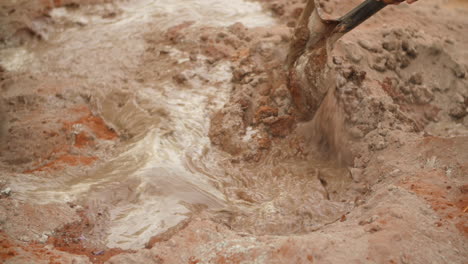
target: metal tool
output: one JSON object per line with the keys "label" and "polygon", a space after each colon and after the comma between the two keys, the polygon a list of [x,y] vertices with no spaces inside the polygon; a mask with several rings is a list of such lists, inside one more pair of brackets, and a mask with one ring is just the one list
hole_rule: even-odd
{"label": "metal tool", "polygon": [[325,65],[327,61],[327,56],[336,41],[345,34],[359,25],[386,6],[387,4],[382,1],[372,0],[366,0],[341,18],[334,20],[322,19],[321,10],[318,6],[318,0],[309,0],[300,18],[291,43],[289,53],[287,60],[287,66],[289,70],[289,86],[292,96],[297,108],[302,115],[303,119],[310,119],[318,108],[320,104],[327,92],[329,87],[324,81],[324,77]]}

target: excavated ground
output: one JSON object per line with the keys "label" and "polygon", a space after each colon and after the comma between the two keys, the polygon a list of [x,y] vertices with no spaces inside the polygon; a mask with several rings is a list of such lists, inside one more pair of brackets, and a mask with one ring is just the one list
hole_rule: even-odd
{"label": "excavated ground", "polygon": [[[133,1],[66,0],[36,1],[2,1],[0,9],[0,263],[410,263],[466,263],[468,259],[468,97],[468,2],[461,0],[422,0],[415,4],[388,7],[338,41],[328,59],[326,75],[328,94],[313,119],[307,121],[293,103],[285,64],[289,43],[304,3],[298,0],[218,1],[137,0]],[[326,0],[320,5],[328,18],[337,18],[361,1]]]}

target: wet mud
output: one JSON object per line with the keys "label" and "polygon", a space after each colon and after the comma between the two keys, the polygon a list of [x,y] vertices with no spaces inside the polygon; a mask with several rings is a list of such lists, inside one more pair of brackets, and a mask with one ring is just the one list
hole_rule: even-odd
{"label": "wet mud", "polygon": [[[468,55],[463,46],[467,43],[468,11],[463,1],[428,0],[412,5],[390,6],[336,42],[318,61],[303,46],[307,44],[304,17],[298,20],[305,8],[303,1],[288,0],[258,1],[114,1],[7,1],[0,6],[0,263],[424,263],[466,263],[467,257],[468,94]],[[337,18],[360,2],[332,0],[319,3],[323,17]]]}

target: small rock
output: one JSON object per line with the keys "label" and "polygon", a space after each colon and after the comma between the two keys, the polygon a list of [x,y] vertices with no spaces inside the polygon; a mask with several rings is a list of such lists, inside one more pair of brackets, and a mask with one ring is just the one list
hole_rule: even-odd
{"label": "small rock", "polygon": [[103,14],[101,17],[104,19],[111,19],[116,17],[117,15],[117,13],[115,12],[110,12]]}
{"label": "small rock", "polygon": [[271,145],[271,140],[267,137],[263,137],[265,138],[259,138],[257,141],[258,144],[260,149],[269,149]]}
{"label": "small rock", "polygon": [[411,93],[411,90],[409,86],[407,85],[403,85],[399,87],[399,90],[403,93],[407,95]]}
{"label": "small rock", "polygon": [[386,62],[387,60],[383,57],[377,57],[374,59],[374,63],[372,64],[372,68],[379,72],[385,72],[387,68],[386,66]]}
{"label": "small rock", "polygon": [[434,99],[434,96],[432,92],[428,87],[424,86],[416,86],[412,93],[416,103],[421,104],[426,104],[430,102]]}
{"label": "small rock", "polygon": [[401,171],[400,169],[396,169],[394,170],[388,174],[390,175],[388,176],[394,176],[398,175]]}
{"label": "small rock", "polygon": [[463,68],[460,64],[456,64],[456,66],[452,69],[454,73],[454,74],[456,77],[461,79],[465,77],[465,72]]}
{"label": "small rock", "polygon": [[413,44],[406,40],[403,40],[402,43],[402,48],[406,53],[409,57],[413,58],[417,57],[417,51]]}
{"label": "small rock", "polygon": [[333,12],[333,8],[327,5],[328,6],[324,6],[323,9],[325,13],[330,14]]}
{"label": "small rock", "polygon": [[24,235],[22,237],[21,235],[18,239],[23,242],[30,242],[31,240],[28,236]]}
{"label": "small rock", "polygon": [[42,236],[41,234],[37,240],[38,242],[43,244],[47,242],[48,238],[49,237],[45,234],[42,234]]}
{"label": "small rock", "polygon": [[383,140],[380,141],[379,140],[375,146],[375,150],[382,150],[386,148],[387,146],[386,142]]}
{"label": "small rock", "polygon": [[0,195],[5,197],[9,197],[11,194],[11,188],[8,187],[6,188],[1,191],[0,190]]}
{"label": "small rock", "polygon": [[85,26],[89,23],[88,19],[84,18],[79,18],[81,19],[78,19],[75,23],[80,26],[83,26],[81,27]]}
{"label": "small rock", "polygon": [[173,78],[175,82],[179,84],[183,84],[188,80],[185,74],[183,73],[179,73],[175,75],[174,74]]}
{"label": "small rock", "polygon": [[383,128],[379,128],[379,132],[378,130],[379,135],[383,136],[383,137],[387,136],[388,132],[389,131]]}
{"label": "small rock", "polygon": [[357,168],[351,168],[350,170],[351,176],[354,182],[360,182],[362,180],[363,174],[363,169]]}
{"label": "small rock", "polygon": [[446,41],[445,42],[448,44],[453,45],[454,43],[453,39],[448,38],[444,40]]}
{"label": "small rock", "polygon": [[258,121],[260,121],[266,118],[273,116],[277,116],[278,114],[278,110],[279,109],[268,106],[260,106],[255,115],[255,119]]}
{"label": "small rock", "polygon": [[359,63],[362,59],[362,55],[356,52],[351,52],[347,54],[347,58],[354,63]]}
{"label": "small rock", "polygon": [[260,95],[264,96],[268,96],[270,93],[272,88],[270,83],[265,83],[267,82],[260,84],[258,88],[259,92]]}
{"label": "small rock", "polygon": [[362,138],[364,135],[364,134],[359,128],[355,127],[354,127],[349,130],[350,134],[353,138],[358,139]]}
{"label": "small rock", "polygon": [[457,104],[456,106],[451,109],[450,108],[449,115],[452,116],[454,118],[459,119],[464,118],[467,114],[467,109],[461,104]]}
{"label": "small rock", "polygon": [[459,189],[462,194],[468,194],[468,184],[467,184],[460,186]]}
{"label": "small rock", "polygon": [[410,262],[410,261],[406,254],[402,254],[400,257],[400,260],[401,264],[409,264]]}
{"label": "small rock", "polygon": [[209,40],[209,35],[208,34],[204,34],[200,36],[200,40],[204,42],[205,42]]}
{"label": "small rock", "polygon": [[383,163],[387,160],[382,156],[378,156],[377,158],[377,162],[382,163]]}
{"label": "small rock", "polygon": [[341,65],[343,63],[343,59],[341,57],[337,56],[333,56],[333,63],[337,65]]}
{"label": "small rock", "polygon": [[198,60],[198,56],[197,53],[192,53],[189,55],[190,61],[195,62]]}
{"label": "small rock", "polygon": [[405,56],[399,56],[400,68],[403,69],[409,66],[410,64],[410,59]]}
{"label": "small rock", "polygon": [[101,251],[93,251],[92,254],[96,256],[102,255],[106,252],[103,250],[99,250]]}
{"label": "small rock", "polygon": [[337,88],[340,88],[346,85],[347,83],[347,81],[345,77],[339,74],[339,75],[336,76],[336,84]]}
{"label": "small rock", "polygon": [[435,43],[433,44],[429,47],[429,54],[433,56],[435,56],[440,55],[442,51],[442,47],[439,45]]}
{"label": "small rock", "polygon": [[416,73],[414,74],[410,77],[409,82],[413,84],[420,85],[423,83],[423,77],[421,73]]}
{"label": "small rock", "polygon": [[395,58],[391,57],[389,57],[386,61],[385,65],[387,68],[387,69],[391,70],[395,70],[397,66],[397,63]]}
{"label": "small rock", "polygon": [[398,42],[395,40],[388,40],[390,41],[385,41],[382,45],[383,48],[388,51],[392,51],[397,49],[398,47]]}
{"label": "small rock", "polygon": [[293,116],[288,115],[285,115],[278,117],[278,119],[270,125],[270,132],[273,136],[280,137],[284,137],[288,135],[292,131],[294,124],[295,120]]}
{"label": "small rock", "polygon": [[374,233],[383,230],[381,229],[383,228],[378,225],[372,225],[365,229],[366,232]]}
{"label": "small rock", "polygon": [[160,56],[161,55],[166,55],[170,53],[170,48],[165,47],[163,48],[159,51]]}
{"label": "small rock", "polygon": [[361,220],[358,224],[362,226],[363,225],[371,224],[372,223],[378,219],[378,217],[379,216],[375,215],[366,220]]}
{"label": "small rock", "polygon": [[468,128],[468,115],[464,117],[463,121],[463,125],[467,128]]}
{"label": "small rock", "polygon": [[227,34],[225,32],[221,32],[217,34],[218,39],[219,38],[223,38],[227,37]]}
{"label": "small rock", "polygon": [[462,94],[458,93],[454,95],[454,99],[455,99],[454,101],[461,104],[464,104],[465,100],[464,96]]}
{"label": "small rock", "polygon": [[371,52],[376,53],[380,53],[381,51],[381,50],[378,46],[378,45],[374,43],[367,40],[360,39],[358,42],[359,45],[363,48]]}
{"label": "small rock", "polygon": [[233,76],[232,82],[239,82],[243,80],[245,76],[252,72],[252,70],[250,68],[246,67],[242,67],[234,69],[233,74],[232,72]]}

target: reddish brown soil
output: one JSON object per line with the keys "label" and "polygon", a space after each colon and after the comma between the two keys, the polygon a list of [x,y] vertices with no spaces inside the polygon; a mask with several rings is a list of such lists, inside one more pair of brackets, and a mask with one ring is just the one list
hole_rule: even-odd
{"label": "reddish brown soil", "polygon": [[53,157],[53,160],[34,169],[25,171],[25,173],[30,173],[49,170],[59,170],[67,167],[80,165],[89,166],[99,159],[99,157],[74,154],[75,153],[74,148],[84,149],[89,152],[96,145],[95,138],[103,140],[114,140],[118,138],[116,132],[107,126],[102,118],[94,115],[87,106],[79,106],[71,109],[69,111],[80,116],[78,120],[74,121],[62,121],[64,125],[61,131],[55,131],[47,132],[52,136],[56,135],[60,133],[72,134],[74,124],[75,125],[81,125],[86,127],[89,131],[82,131],[74,136],[74,145],[67,145],[57,146],[51,153],[44,157],[41,157],[40,160],[47,160]]}
{"label": "reddish brown soil", "polygon": [[55,249],[65,252],[77,255],[86,255],[93,264],[102,264],[112,257],[122,253],[131,253],[132,251],[117,249],[114,248],[110,249],[106,247],[97,247],[86,241],[83,235],[93,229],[92,223],[88,219],[83,210],[80,214],[81,220],[77,222],[65,225],[62,229],[56,230],[54,236],[49,237],[47,243],[53,245]]}
{"label": "reddish brown soil", "polygon": [[70,122],[64,122],[64,128],[71,131],[72,126],[77,124],[81,124],[87,127],[95,134],[97,138],[107,140],[115,140],[118,136],[115,131],[107,126],[102,118],[97,116],[92,113],[88,106],[78,106],[70,110],[74,112],[81,113],[82,117],[76,121]]}
{"label": "reddish brown soil", "polygon": [[2,231],[0,231],[0,261],[6,261],[11,258],[22,254],[18,251],[26,251],[33,255],[37,259],[48,260],[52,264],[58,264],[63,263],[60,261],[61,257],[57,255],[52,253],[46,249],[45,249],[43,244],[33,243],[18,243],[17,240],[11,238]]}
{"label": "reddish brown soil", "polygon": [[[426,169],[415,175],[415,177],[408,181],[401,181],[402,186],[412,191],[429,203],[434,210],[441,217],[440,221],[436,223],[438,227],[448,224],[454,224],[463,235],[468,236],[468,217],[467,213],[468,203],[468,194],[466,189],[466,185],[454,186],[450,184],[451,181],[443,170],[437,169]],[[427,137],[420,145],[421,150],[427,149],[427,146],[431,146],[429,151],[425,153],[429,157],[434,157],[440,151],[446,151],[449,153],[454,153],[452,149],[456,148],[456,141],[432,137]],[[466,162],[457,164],[462,174],[468,173]]]}

